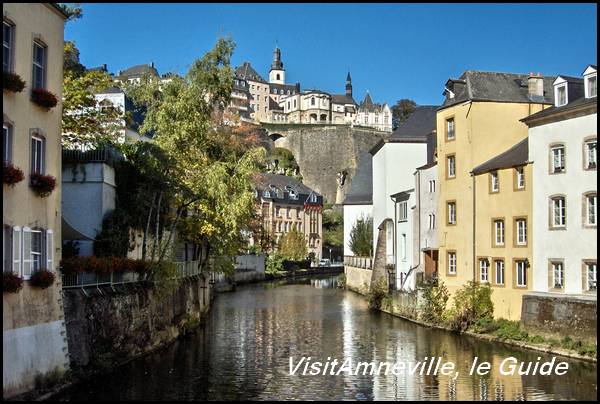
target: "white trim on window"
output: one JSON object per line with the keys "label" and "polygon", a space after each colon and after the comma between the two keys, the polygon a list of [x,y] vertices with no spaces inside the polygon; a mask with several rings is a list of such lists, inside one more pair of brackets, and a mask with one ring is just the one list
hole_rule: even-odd
{"label": "white trim on window", "polygon": [[32,240],[31,233],[31,229],[25,226],[22,230],[21,254],[22,258],[22,277],[26,280],[30,278],[32,271],[31,241]]}
{"label": "white trim on window", "polygon": [[22,245],[22,229],[18,226],[14,226],[12,229],[12,269],[13,273],[17,275],[21,275],[22,261],[21,263],[22,248],[21,243]]}
{"label": "white trim on window", "polygon": [[46,232],[46,269],[51,272],[54,272],[54,247],[53,230],[49,229]]}
{"label": "white trim on window", "polygon": [[516,286],[523,287],[527,286],[527,270],[526,266],[525,261],[519,260],[520,261],[516,261],[516,276],[515,280]]}
{"label": "white trim on window", "polygon": [[518,219],[516,220],[517,230],[517,240],[516,244],[519,245],[526,245],[527,243],[527,226],[526,219]]}
{"label": "white trim on window", "polygon": [[504,285],[504,261],[502,260],[496,260],[495,263],[495,276],[496,284],[500,285]]}

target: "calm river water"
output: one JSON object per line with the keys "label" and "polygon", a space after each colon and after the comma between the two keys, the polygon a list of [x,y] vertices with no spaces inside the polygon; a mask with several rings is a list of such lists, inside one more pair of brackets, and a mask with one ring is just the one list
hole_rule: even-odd
{"label": "calm river water", "polygon": [[[267,399],[452,400],[534,400],[557,399],[597,400],[596,365],[558,357],[569,364],[569,371],[563,376],[501,376],[497,369],[502,359],[511,356],[524,361],[549,360],[552,356],[483,341],[442,331],[428,329],[386,314],[370,311],[363,297],[353,293],[335,288],[335,277],[284,283],[268,283],[239,287],[236,292],[218,295],[204,328],[191,337],[182,339],[165,349],[120,367],[112,373],[75,386],[54,398],[65,400],[203,400]],[[348,358],[355,362],[422,362],[426,357],[437,356],[457,364],[459,376],[453,381],[450,376],[402,375],[348,375],[289,375],[289,356],[296,360],[309,355],[313,361],[326,361],[328,357],[342,362]],[[468,376],[474,356],[492,363],[492,370],[488,376]]]}

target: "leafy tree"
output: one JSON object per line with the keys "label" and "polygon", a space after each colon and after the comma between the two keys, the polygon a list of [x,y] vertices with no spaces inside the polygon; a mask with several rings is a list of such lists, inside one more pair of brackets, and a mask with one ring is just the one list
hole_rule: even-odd
{"label": "leafy tree", "polygon": [[417,105],[415,101],[408,99],[401,99],[391,108],[392,112],[393,128],[397,128],[400,124],[407,120],[410,115],[415,111]]}
{"label": "leafy tree", "polygon": [[289,260],[299,261],[307,258],[308,252],[305,239],[303,234],[297,230],[296,226],[294,225],[291,230],[284,235],[280,240],[279,251],[280,255]]}
{"label": "leafy tree", "polygon": [[68,4],[73,4],[72,6],[65,3],[57,3],[57,4],[68,16],[67,21],[70,21],[84,17],[83,16],[83,12],[81,6],[80,8],[80,3],[70,3]]}
{"label": "leafy tree", "polygon": [[113,85],[113,79],[107,72],[99,71],[88,71],[79,61],[79,51],[73,42],[67,41],[64,46],[63,106],[62,121],[62,141],[63,147],[68,148],[94,147],[103,145],[107,143],[116,143],[124,128],[124,120],[123,111],[106,101],[101,103],[96,99],[95,94],[105,90]]}
{"label": "leafy tree", "polygon": [[[342,210],[329,204],[323,211],[323,250],[328,252],[331,248],[332,256],[334,257],[343,255],[343,215]],[[326,255],[324,252],[324,258]]]}
{"label": "leafy tree", "polygon": [[273,173],[279,174],[283,174],[287,176],[295,177],[301,180],[299,173],[299,167],[292,152],[288,149],[275,147],[267,158],[267,165],[266,170]]}
{"label": "leafy tree", "polygon": [[373,224],[372,219],[369,215],[368,217],[361,216],[356,222],[352,228],[350,234],[349,246],[352,252],[357,256],[369,257],[372,256],[373,234]]}

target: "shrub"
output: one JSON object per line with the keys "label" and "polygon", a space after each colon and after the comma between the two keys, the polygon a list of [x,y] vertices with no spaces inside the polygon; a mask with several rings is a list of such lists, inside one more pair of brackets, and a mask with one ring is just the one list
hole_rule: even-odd
{"label": "shrub", "polygon": [[3,293],[17,293],[23,286],[23,279],[17,275],[11,272],[3,272]]}
{"label": "shrub", "polygon": [[497,330],[492,334],[502,339],[507,339],[520,341],[524,341],[528,340],[529,335],[525,330],[521,329],[521,324],[517,321],[512,321],[504,319],[499,319],[497,322],[498,326]]}
{"label": "shrub", "polygon": [[41,270],[36,271],[31,275],[30,280],[30,284],[34,287],[38,288],[43,289],[47,288],[53,284],[55,279],[55,275],[51,272],[44,269],[39,269]]}
{"label": "shrub", "polygon": [[50,195],[54,189],[56,185],[56,181],[55,177],[48,175],[43,175],[39,173],[34,173],[30,175],[30,186],[34,191],[37,195],[43,198]]}
{"label": "shrub", "polygon": [[375,309],[380,309],[382,304],[383,299],[388,296],[388,291],[386,283],[384,279],[380,279],[380,280],[373,284],[370,289],[367,293],[367,297],[370,308]]}
{"label": "shrub", "polygon": [[425,286],[423,297],[424,301],[420,309],[420,315],[422,320],[431,323],[441,323],[444,318],[444,313],[449,296],[449,292],[444,284],[440,282],[439,286]]}
{"label": "shrub", "polygon": [[32,90],[31,97],[32,101],[39,106],[48,110],[54,107],[58,104],[58,98],[52,93],[45,89],[41,88],[36,88]]}
{"label": "shrub", "polygon": [[449,324],[452,329],[459,331],[464,331],[472,324],[480,319],[489,318],[493,318],[493,304],[491,300],[491,296],[492,290],[489,284],[481,284],[477,282],[470,281],[455,293],[453,300],[454,304],[449,314],[450,319]]}
{"label": "shrub", "polygon": [[18,74],[11,72],[3,71],[3,90],[14,92],[20,92],[25,88],[25,83]]}
{"label": "shrub", "polygon": [[265,271],[267,274],[274,275],[283,270],[283,263],[284,259],[280,254],[276,253],[275,253],[268,256],[266,262],[266,267]]}
{"label": "shrub", "polygon": [[372,255],[373,224],[371,216],[364,217],[362,215],[356,222],[352,228],[350,234],[350,238],[349,245],[352,252],[357,256],[368,257]]}
{"label": "shrub", "polygon": [[15,166],[11,163],[5,161],[3,167],[3,183],[8,185],[12,187],[13,186],[24,179],[24,175],[22,170]]}
{"label": "shrub", "polygon": [[91,256],[89,257],[74,257],[63,259],[61,263],[62,272],[67,275],[71,275],[84,272],[88,272],[101,274],[105,274],[127,272],[136,272],[140,274],[148,273],[152,271],[153,265],[157,264],[150,261],[140,260],[135,260],[122,257],[101,257]]}

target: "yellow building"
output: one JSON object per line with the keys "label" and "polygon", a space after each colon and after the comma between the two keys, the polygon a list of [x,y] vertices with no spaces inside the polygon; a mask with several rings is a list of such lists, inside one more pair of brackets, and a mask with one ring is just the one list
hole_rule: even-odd
{"label": "yellow building", "polygon": [[[527,127],[519,120],[552,105],[553,96],[552,83],[555,77],[489,72],[467,71],[458,79],[448,79],[445,88],[445,100],[437,113],[437,137],[439,190],[438,209],[440,219],[438,230],[439,254],[439,278],[452,293],[469,281],[478,280],[479,266],[477,260],[478,251],[483,254],[482,246],[490,246],[491,234],[484,239],[476,237],[474,201],[483,193],[488,194],[488,187],[476,186],[477,177],[470,174],[473,169],[527,138]],[[512,212],[507,210],[502,216],[512,219]],[[491,224],[486,224],[487,231],[491,232]],[[489,217],[480,220],[489,221]],[[510,174],[502,174],[502,178]]]}
{"label": "yellow building", "polygon": [[504,152],[473,169],[475,209],[474,213],[475,233],[476,280],[482,283],[489,283],[493,289],[492,298],[495,316],[519,321],[521,313],[522,293],[532,289],[532,234],[531,230],[532,210],[532,167],[528,161],[528,143],[527,138]]}

